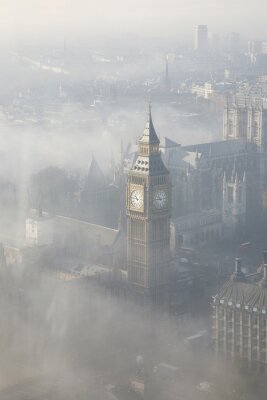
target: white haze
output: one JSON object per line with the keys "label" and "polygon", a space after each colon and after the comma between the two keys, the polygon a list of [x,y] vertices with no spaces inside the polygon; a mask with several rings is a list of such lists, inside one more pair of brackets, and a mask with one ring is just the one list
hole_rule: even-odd
{"label": "white haze", "polygon": [[[192,1],[160,0],[45,0],[0,0],[0,44],[7,44],[9,48],[2,51],[0,69],[0,158],[1,162],[0,179],[15,186],[18,193],[17,205],[0,207],[1,231],[8,237],[9,231],[21,238],[24,234],[25,211],[29,205],[26,199],[31,176],[46,167],[55,166],[66,170],[69,175],[85,175],[93,153],[105,172],[109,172],[112,158],[119,162],[121,144],[135,143],[142,131],[146,120],[148,95],[145,91],[136,98],[129,96],[124,104],[123,95],[119,92],[117,102],[107,98],[99,110],[92,107],[95,93],[91,93],[99,77],[108,82],[111,75],[124,82],[144,84],[149,79],[163,79],[165,64],[165,48],[160,55],[153,47],[144,63],[129,62],[109,64],[94,63],[90,57],[89,45],[95,45],[95,36],[105,37],[113,44],[107,49],[116,54],[116,38],[121,36],[126,50],[131,46],[123,34],[129,33],[136,48],[143,49],[144,44],[138,36],[175,38],[193,37],[194,26],[199,23],[208,24],[211,31],[223,33],[234,30],[253,37],[267,35],[265,16],[267,7],[265,1],[196,0]],[[206,319],[191,317],[182,321],[175,317],[169,322],[163,317],[158,321],[156,335],[152,341],[139,309],[129,304],[120,303],[118,299],[105,297],[98,287],[82,287],[78,284],[58,281],[42,270],[37,260],[33,270],[28,265],[11,267],[5,287],[7,297],[0,301],[1,358],[0,363],[0,391],[6,387],[38,375],[45,385],[48,378],[59,392],[57,398],[86,400],[105,385],[123,380],[124,385],[136,372],[135,356],[144,353],[148,343],[150,351],[155,351],[155,362],[164,361],[184,368],[174,393],[185,394],[187,399],[195,400],[196,396],[190,393],[191,388],[210,377],[220,392],[214,394],[214,400],[232,400],[233,388],[245,383],[236,371],[219,364],[215,370],[213,355],[205,351],[195,354],[185,348],[183,338],[209,326]],[[221,124],[210,120],[199,121],[186,117],[191,112],[152,97],[154,125],[161,140],[166,136],[184,145],[215,140],[221,138]],[[31,59],[47,64],[51,62],[65,63],[71,72],[65,76],[31,65]],[[82,42],[87,45],[84,58],[73,60],[72,56]],[[75,397],[76,385],[85,390],[83,397]],[[173,79],[175,65],[170,64],[170,75]],[[66,61],[63,56],[63,42],[66,41]],[[94,378],[102,374],[106,377],[101,381]],[[66,95],[60,98],[59,85]],[[48,257],[56,259],[58,255],[51,253]],[[15,302],[8,301],[13,295]],[[52,46],[42,46],[46,42]]]}
{"label": "white haze", "polygon": [[16,41],[23,39],[34,42],[49,37],[56,42],[69,35],[72,40],[83,37],[88,34],[93,35],[112,33],[119,34],[128,32],[140,35],[145,34],[151,36],[186,34],[191,36],[194,25],[201,23],[208,24],[212,32],[225,33],[229,31],[238,31],[254,37],[267,35],[267,30],[265,21],[266,7],[265,0],[257,0],[253,2],[246,0],[223,0],[193,0],[187,1],[165,0],[139,0],[133,1],[125,0],[102,0],[98,1],[76,0],[2,0],[0,4],[0,29],[2,42],[9,38]]}

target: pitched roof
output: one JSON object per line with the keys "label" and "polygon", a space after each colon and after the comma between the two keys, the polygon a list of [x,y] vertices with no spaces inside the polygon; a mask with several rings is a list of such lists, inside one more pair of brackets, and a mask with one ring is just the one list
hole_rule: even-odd
{"label": "pitched roof", "polygon": [[249,149],[254,149],[255,145],[246,141],[242,139],[237,139],[233,140],[228,140],[212,142],[186,146],[182,146],[183,150],[191,152],[198,152],[208,157],[217,158],[221,156],[227,156],[225,155],[231,156],[235,154],[240,154],[247,153]]}
{"label": "pitched roof", "polygon": [[267,313],[267,289],[259,285],[246,282],[237,282],[230,279],[229,281],[225,283],[218,293],[215,298],[215,302],[220,302],[221,304],[233,306],[234,307],[238,305],[240,307],[249,309],[257,309],[257,311],[265,310]]}
{"label": "pitched roof", "polygon": [[93,243],[97,242],[101,246],[106,246],[111,247],[117,240],[121,232],[117,229],[113,229],[103,226],[94,224],[84,221],[73,218],[62,216],[55,216],[55,225],[56,233],[59,235],[77,234],[77,238],[81,234],[89,243]]}
{"label": "pitched roof", "polygon": [[160,142],[160,141],[156,133],[153,123],[151,113],[151,106],[149,106],[149,110],[148,117],[143,134],[143,136],[139,139],[139,143],[146,144],[159,144]]}
{"label": "pitched roof", "polygon": [[201,154],[193,151],[186,151],[181,147],[177,147],[175,151],[171,154],[167,154],[163,153],[162,156],[163,159],[166,163],[170,169],[186,169],[190,167],[195,167],[197,162],[197,157]]}
{"label": "pitched roof", "polygon": [[103,185],[106,183],[104,174],[101,169],[94,156],[92,156],[92,160],[90,165],[89,168],[87,177],[86,182],[86,186],[97,185],[97,186],[102,185]]}
{"label": "pitched roof", "polygon": [[174,148],[182,146],[179,143],[175,142],[170,139],[166,137],[164,139],[164,144],[161,145],[162,148]]}
{"label": "pitched roof", "polygon": [[135,173],[139,173],[143,175],[155,176],[156,175],[165,175],[169,173],[162,159],[160,154],[154,154],[149,156],[144,156],[138,155],[131,169]]}
{"label": "pitched roof", "polygon": [[[133,172],[139,174],[152,176],[153,175],[164,175],[169,173],[164,164],[161,157],[161,153],[158,151],[146,154],[140,154],[140,146],[139,148],[139,152],[137,157],[134,161],[131,170]],[[160,142],[153,125],[151,114],[151,107],[149,104],[149,110],[148,119],[144,131],[143,136],[139,140],[139,144],[144,144],[151,145],[156,144],[157,146]]]}

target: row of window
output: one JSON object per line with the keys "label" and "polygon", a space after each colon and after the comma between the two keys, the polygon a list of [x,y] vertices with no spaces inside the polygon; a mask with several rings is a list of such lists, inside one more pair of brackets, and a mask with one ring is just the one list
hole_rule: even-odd
{"label": "row of window", "polygon": [[145,281],[146,283],[145,276],[145,269],[144,267],[136,266],[131,266],[131,268],[129,268],[129,278],[131,282],[134,282],[140,285],[146,286],[145,285]]}
{"label": "row of window", "polygon": [[130,236],[132,239],[141,240],[145,240],[145,232],[146,226],[145,221],[139,220],[132,220],[130,224],[129,223],[130,231]]}
{"label": "row of window", "polygon": [[159,145],[157,144],[153,145],[140,145],[139,148],[140,153],[144,155],[148,155],[152,153],[158,153],[159,151]]}
{"label": "row of window", "polygon": [[152,226],[152,238],[153,240],[157,240],[168,239],[169,235],[169,221],[165,219],[161,220],[159,220],[153,221]]}

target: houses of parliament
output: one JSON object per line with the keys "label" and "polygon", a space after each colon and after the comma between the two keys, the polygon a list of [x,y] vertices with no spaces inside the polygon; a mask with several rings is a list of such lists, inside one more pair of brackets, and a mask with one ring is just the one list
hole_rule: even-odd
{"label": "houses of parliament", "polygon": [[[81,273],[85,276],[96,275],[109,275],[107,281],[121,292],[127,293],[140,304],[144,304],[147,299],[154,304],[167,304],[171,266],[170,233],[170,225],[172,198],[171,176],[163,161],[160,146],[160,141],[155,131],[149,106],[148,118],[143,133],[138,142],[138,151],[131,167],[126,174],[120,170],[112,185],[108,184],[104,175],[94,158],[93,158],[84,187],[76,198],[75,208],[80,207],[81,216],[84,209],[91,208],[92,216],[88,213],[84,219],[58,215],[52,215],[40,209],[32,209],[26,221],[26,240],[29,245],[35,248],[42,248],[53,247],[69,257],[77,257],[86,265]],[[107,214],[121,216],[118,226],[107,226],[101,224],[103,216],[101,209]],[[59,275],[71,279],[77,276],[77,271],[72,270],[68,271],[59,271]],[[112,218],[109,218],[110,225],[112,225]]]}
{"label": "houses of parliament", "polygon": [[[31,210],[26,220],[26,232],[25,243],[20,246],[3,245],[7,264],[15,263],[36,264],[51,271],[59,280],[70,281],[84,279],[89,283],[100,285],[106,293],[134,302],[143,307],[147,305],[155,308],[184,313],[190,303],[197,307],[198,288],[209,278],[189,265],[181,265],[181,255],[184,250],[198,250],[202,245],[211,246],[213,242],[230,241],[240,243],[260,220],[264,220],[266,191],[265,150],[261,144],[239,137],[235,138],[225,137],[222,141],[183,146],[167,138],[160,142],[152,120],[150,106],[144,130],[138,141],[137,151],[129,146],[122,148],[120,161],[109,178],[102,171],[94,157],[85,181],[78,192],[73,195],[73,212],[69,215],[55,214],[40,207]],[[222,288],[214,299],[214,334],[216,351],[232,358],[238,357],[245,358],[250,366],[256,365],[258,370],[265,370],[266,334],[266,258],[263,267],[257,271],[257,283],[254,275],[246,278],[237,263],[236,272]],[[256,322],[253,312],[261,315]]]}
{"label": "houses of parliament", "polygon": [[[135,289],[143,288],[151,292],[166,285],[168,273],[173,270],[173,262],[179,258],[180,248],[196,249],[204,245],[208,245],[215,241],[228,240],[240,242],[245,238],[248,232],[259,226],[265,214],[266,181],[265,152],[262,146],[239,136],[235,138],[226,137],[221,141],[183,146],[166,137],[160,142],[152,121],[150,108],[144,131],[138,142],[138,151],[130,146],[122,147],[120,160],[109,176],[105,175],[94,157],[90,166],[86,180],[82,183],[79,191],[73,194],[72,209],[68,214],[46,213],[39,209],[31,210],[26,222],[26,243],[31,246],[51,245],[72,257],[79,257],[86,262],[126,271],[121,276]],[[262,139],[265,134],[264,129],[261,134]]]}

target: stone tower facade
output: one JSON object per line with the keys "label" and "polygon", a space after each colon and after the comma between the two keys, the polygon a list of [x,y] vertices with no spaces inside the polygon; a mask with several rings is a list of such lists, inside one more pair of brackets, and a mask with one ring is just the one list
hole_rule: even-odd
{"label": "stone tower facade", "polygon": [[224,110],[223,123],[223,136],[224,140],[227,140],[243,138],[243,139],[256,144],[262,149],[266,149],[267,143],[267,110],[260,101],[256,102],[251,101],[247,104],[241,106],[236,100],[231,106],[227,105]]}
{"label": "stone tower facade", "polygon": [[223,179],[223,217],[224,233],[226,238],[230,238],[234,236],[239,233],[241,234],[245,226],[246,220],[246,196],[247,192],[246,183],[246,172],[241,176],[234,170],[229,180],[225,172]]}
{"label": "stone tower facade", "polygon": [[170,224],[171,202],[171,188],[170,175],[162,160],[159,146],[160,142],[154,128],[151,116],[151,110],[149,107],[149,113],[147,122],[142,136],[139,140],[138,147],[138,155],[127,177],[127,249],[128,281],[137,292],[148,294],[157,299],[161,297],[168,284],[169,279],[170,261]]}

